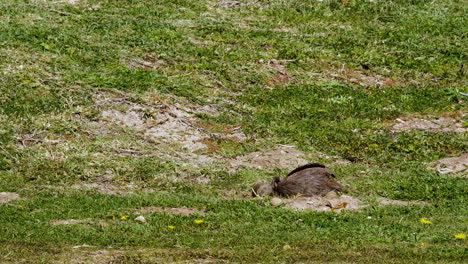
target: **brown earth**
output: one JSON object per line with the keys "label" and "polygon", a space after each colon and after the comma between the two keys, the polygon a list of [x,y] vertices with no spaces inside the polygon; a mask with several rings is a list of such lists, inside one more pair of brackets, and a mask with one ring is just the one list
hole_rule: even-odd
{"label": "brown earth", "polygon": [[464,133],[468,132],[468,127],[463,127],[463,119],[466,114],[462,114],[458,116],[443,116],[439,117],[429,116],[424,117],[406,116],[401,117],[395,120],[397,123],[392,126],[391,130],[396,132],[400,131],[419,130],[423,130],[433,132],[445,132]]}
{"label": "brown earth", "polygon": [[160,206],[156,206],[158,207],[149,207],[141,208],[135,211],[135,214],[140,214],[156,212],[160,212],[174,214],[190,216],[191,215],[204,215],[205,213],[205,209],[203,208],[199,209],[199,208],[179,207],[175,208]]}
{"label": "brown earth", "polygon": [[0,192],[0,203],[7,203],[14,200],[20,200],[22,199],[20,195],[16,193],[10,192]]}
{"label": "brown earth", "polygon": [[437,161],[433,162],[429,168],[430,169],[434,169],[438,171],[439,173],[444,174],[450,174],[459,175],[465,178],[468,178],[468,153],[463,153],[458,157],[454,157],[444,158]]}

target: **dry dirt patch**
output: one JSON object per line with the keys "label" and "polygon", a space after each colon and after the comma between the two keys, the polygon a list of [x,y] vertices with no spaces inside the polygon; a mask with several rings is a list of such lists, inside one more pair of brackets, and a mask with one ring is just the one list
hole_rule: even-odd
{"label": "dry dirt patch", "polygon": [[446,116],[438,117],[429,116],[422,118],[421,117],[407,116],[401,117],[395,120],[399,122],[391,127],[392,131],[400,131],[419,130],[423,130],[433,132],[447,132],[464,133],[468,132],[468,127],[464,127],[462,119],[466,115],[462,114],[461,116],[456,117]]}
{"label": "dry dirt patch", "polygon": [[202,106],[191,103],[175,98],[163,98],[157,95],[149,96],[145,103],[133,103],[129,99],[122,95],[114,97],[104,93],[96,95],[96,106],[102,110],[100,121],[96,124],[97,128],[105,131],[111,129],[115,126],[134,129],[144,139],[159,143],[181,148],[182,150],[172,149],[180,153],[177,158],[183,158],[197,162],[211,162],[212,159],[195,154],[196,151],[209,148],[202,142],[213,137],[244,139],[246,138],[244,134],[238,130],[223,134],[213,133],[204,128],[197,126],[197,121],[195,114],[204,114],[215,115],[219,114],[216,105],[208,105]]}
{"label": "dry dirt patch", "polygon": [[287,168],[292,169],[305,164],[308,163],[303,152],[296,149],[292,146],[280,146],[277,148],[269,151],[263,152],[258,151],[250,153],[244,156],[240,156],[230,162],[230,166],[235,169],[247,167],[258,169],[277,168]]}
{"label": "dry dirt patch", "polygon": [[155,69],[166,65],[166,62],[157,58],[148,55],[142,58],[138,58],[126,57],[122,58],[125,59],[125,64],[131,69],[136,69],[140,68],[147,69]]}
{"label": "dry dirt patch", "polygon": [[246,5],[247,4],[237,1],[227,0],[223,0],[219,2],[216,4],[224,8],[236,8],[241,7]]}
{"label": "dry dirt patch", "polygon": [[97,177],[93,182],[89,183],[81,183],[70,186],[76,189],[85,190],[89,189],[97,191],[104,194],[117,195],[122,195],[129,194],[135,191],[136,187],[132,184],[120,185],[116,185],[113,176],[112,171],[108,170],[103,174]]}
{"label": "dry dirt patch", "polygon": [[65,0],[64,2],[74,5],[76,5],[80,3],[82,1],[80,0]]}
{"label": "dry dirt patch", "polygon": [[336,194],[328,195],[324,197],[301,197],[286,199],[282,200],[285,208],[292,209],[298,211],[309,210],[329,212],[339,212],[342,210],[357,210],[368,206],[369,205],[362,204],[360,200],[356,198],[346,195],[337,196]]}
{"label": "dry dirt patch", "polygon": [[438,171],[439,173],[444,174],[459,174],[466,178],[468,178],[468,153],[465,153],[458,157],[454,157],[444,158],[437,161],[432,164],[429,168],[430,169],[434,169]]}
{"label": "dry dirt patch", "polygon": [[[357,210],[370,206],[362,203],[359,199],[351,196],[345,195],[338,196],[335,192],[331,192],[324,197],[299,197],[284,199],[272,198],[271,204],[275,206],[279,204],[284,205],[284,208],[290,209],[298,211],[311,210],[325,212],[339,212],[343,210]],[[408,201],[394,200],[383,198],[379,199],[379,206],[393,205],[398,206],[425,205],[429,205],[429,203],[422,201]]]}
{"label": "dry dirt patch", "polygon": [[103,264],[120,263],[124,263],[117,260],[121,258],[124,251],[110,249],[100,250],[84,249],[87,248],[94,248],[94,246],[81,245],[83,246],[79,246],[73,247],[73,251],[67,253],[62,257],[67,260],[59,263],[94,264]]}
{"label": "dry dirt patch", "polygon": [[156,207],[147,207],[139,209],[135,211],[135,214],[139,214],[157,212],[167,213],[174,214],[189,216],[192,215],[203,215],[205,214],[205,210],[204,208],[198,209],[200,208],[181,207],[175,208],[160,206]]}
{"label": "dry dirt patch", "polygon": [[344,67],[338,70],[334,69],[336,70],[330,69],[330,72],[318,74],[319,78],[332,79],[341,82],[356,84],[363,87],[374,87],[391,86],[400,84],[402,82],[395,81],[389,78],[382,75],[378,75],[363,71],[358,70],[348,69]]}
{"label": "dry dirt patch", "polygon": [[330,156],[319,152],[311,154],[307,154],[295,148],[296,146],[280,145],[276,148],[268,151],[259,151],[250,153],[243,156],[239,156],[229,161],[229,165],[232,169],[237,170],[243,168],[266,169],[272,168],[291,169],[307,164],[312,159],[316,160],[317,158],[326,160],[325,165],[330,165],[345,166],[350,164],[351,162],[336,156]]}
{"label": "dry dirt patch", "polygon": [[82,245],[80,246],[73,247],[73,250],[65,252],[60,255],[60,261],[54,262],[52,263],[94,264],[98,263],[101,264],[124,264],[129,262],[134,263],[133,257],[145,260],[145,263],[223,263],[234,263],[226,260],[213,258],[208,256],[205,258],[197,258],[186,260],[174,260],[180,258],[180,255],[188,249],[183,248],[179,249],[170,248],[154,249],[142,249],[128,248],[116,250],[111,248],[105,249],[100,249],[96,250],[94,246]]}
{"label": "dry dirt patch", "polygon": [[85,223],[89,223],[92,221],[89,219],[69,219],[65,220],[53,220],[49,222],[53,225],[72,225]]}
{"label": "dry dirt patch", "polygon": [[14,200],[20,200],[22,199],[20,195],[16,193],[10,192],[0,192],[0,203],[7,203]]}
{"label": "dry dirt patch", "polygon": [[379,200],[379,205],[392,205],[401,206],[420,205],[429,205],[429,203],[422,201],[410,201],[394,200],[383,198]]}
{"label": "dry dirt patch", "polygon": [[110,225],[109,224],[105,222],[99,221],[94,221],[90,218],[86,218],[88,219],[67,219],[55,220],[51,220],[50,223],[52,225],[57,225],[55,226],[62,225],[75,225],[79,224],[92,225],[97,225],[102,227],[106,227]]}
{"label": "dry dirt patch", "polygon": [[[288,74],[288,69],[284,66],[288,63],[293,61],[295,60],[277,60],[273,59],[268,61],[264,64],[264,66],[268,71],[273,73],[273,75],[266,82],[266,84],[270,87],[272,87],[284,85],[289,83],[293,81],[295,79]],[[265,46],[264,49],[268,49],[273,48],[270,46]],[[260,63],[263,63],[263,60],[261,60]]]}

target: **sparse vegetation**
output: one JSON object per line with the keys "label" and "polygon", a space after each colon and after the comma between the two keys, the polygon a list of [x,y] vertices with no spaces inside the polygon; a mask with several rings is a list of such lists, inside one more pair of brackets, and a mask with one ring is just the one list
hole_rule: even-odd
{"label": "sparse vegetation", "polygon": [[[94,0],[0,0],[0,191],[15,198],[0,198],[0,263],[400,263],[461,263],[466,255],[466,237],[468,222],[467,170],[444,174],[428,168],[433,160],[467,153],[467,97],[466,60],[466,1],[334,0],[211,1],[179,0],[157,1],[129,0],[100,1]],[[257,180],[286,175],[296,162],[304,160],[327,164],[345,186],[346,193],[369,205],[361,210],[336,213],[307,211],[301,212],[271,206],[268,200],[249,198],[250,188]],[[451,123],[431,129],[394,129],[400,121],[445,118]],[[143,211],[146,222],[135,221],[138,209],[157,206],[198,208],[205,213],[187,215],[156,211]],[[381,197],[406,201],[425,201],[405,206],[380,206],[377,200]],[[262,158],[269,162],[254,162],[249,153],[279,150]],[[287,148],[303,153],[301,157],[283,154]],[[65,224],[54,220],[84,220]]]}

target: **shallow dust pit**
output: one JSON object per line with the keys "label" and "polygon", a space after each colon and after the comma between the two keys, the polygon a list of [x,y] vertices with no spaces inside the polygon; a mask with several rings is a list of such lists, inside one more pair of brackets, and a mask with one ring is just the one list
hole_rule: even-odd
{"label": "shallow dust pit", "polygon": [[[368,205],[364,204],[358,199],[351,196],[345,195],[338,196],[335,192],[331,192],[324,197],[298,197],[285,199],[281,199],[281,204],[283,204],[284,208],[291,209],[297,211],[312,210],[316,211],[331,212],[339,212],[343,210],[358,210],[362,208],[368,207]],[[392,205],[399,206],[424,205],[429,205],[429,203],[422,201],[409,201],[393,200],[385,198],[379,198],[379,205],[382,206]]]}
{"label": "shallow dust pit", "polygon": [[179,207],[175,208],[160,206],[156,207],[147,207],[139,209],[135,211],[135,214],[139,214],[157,212],[167,213],[174,214],[189,216],[192,215],[204,215],[205,213],[205,209],[203,208],[199,209],[199,208]]}
{"label": "shallow dust pit", "polygon": [[343,196],[329,198],[325,197],[301,197],[285,199],[282,200],[285,208],[292,209],[298,211],[309,210],[329,212],[338,212],[342,210],[357,210],[368,206],[369,205],[362,204],[360,200],[356,198],[345,195],[341,195]]}
{"label": "shallow dust pit", "polygon": [[20,195],[16,193],[10,192],[0,192],[0,203],[7,203],[14,200],[20,200],[22,199]]}
{"label": "shallow dust pit", "polygon": [[303,152],[296,149],[292,146],[281,146],[277,148],[269,151],[263,152],[253,152],[248,154],[244,156],[240,156],[230,162],[230,166],[235,169],[246,167],[258,169],[279,168],[287,168],[291,169],[308,163],[308,161],[303,157],[307,156]]}
{"label": "shallow dust pit", "polygon": [[175,119],[170,118],[165,122],[157,126],[152,127],[145,131],[145,136],[154,139],[159,139],[164,142],[169,143],[176,143],[180,144],[183,149],[192,152],[203,149],[208,147],[200,141],[206,138],[209,138],[209,135],[204,134],[189,125],[181,120]]}
{"label": "shallow dust pit", "polygon": [[365,71],[348,68],[344,68],[337,69],[329,69],[323,73],[316,73],[315,75],[320,79],[329,81],[331,79],[340,82],[353,84],[358,85],[364,87],[381,87],[386,86],[401,85],[402,83],[401,81],[397,81],[383,75],[375,74],[370,71]]}
{"label": "shallow dust pit", "polygon": [[55,225],[72,225],[85,223],[89,223],[92,221],[89,219],[69,219],[65,220],[54,220],[50,221],[50,224]]}
{"label": "shallow dust pit", "polygon": [[94,221],[90,218],[86,219],[71,219],[55,220],[51,220],[49,223],[52,225],[57,225],[55,226],[64,225],[74,225],[81,224],[92,225],[96,225],[102,227],[108,227],[109,225],[108,223],[99,221]]}
{"label": "shallow dust pit", "polygon": [[102,117],[107,120],[135,129],[139,130],[144,128],[144,122],[138,112],[131,110],[124,112],[123,112],[116,110],[106,110],[102,112]]}
{"label": "shallow dust pit", "polygon": [[444,158],[437,161],[433,162],[429,169],[434,169],[438,171],[439,173],[444,174],[451,174],[460,175],[465,178],[468,178],[468,153],[465,153],[458,157],[454,157]]}
{"label": "shallow dust pit", "polygon": [[394,200],[383,198],[379,200],[379,205],[392,205],[401,206],[420,205],[429,205],[429,203],[422,201],[410,201]]}
{"label": "shallow dust pit", "polygon": [[237,1],[228,0],[224,0],[219,2],[216,4],[224,8],[236,8],[241,7],[246,5],[247,4]]}
{"label": "shallow dust pit", "polygon": [[151,69],[160,68],[161,66],[165,66],[167,63],[163,60],[161,60],[155,57],[150,56],[146,56],[142,58],[123,57],[122,60],[121,58],[122,64],[126,65],[131,69],[137,69],[141,68],[146,69]]}
{"label": "shallow dust pit", "polygon": [[113,250],[109,249],[105,250],[94,250],[95,246],[84,245],[74,246],[72,251],[64,251],[64,253],[60,255],[62,259],[67,260],[59,263],[83,264],[108,263],[108,264],[113,263],[124,263],[122,254],[126,252],[119,250]]}
{"label": "shallow dust pit", "polygon": [[[153,140],[162,143],[180,145],[185,151],[192,152],[208,147],[200,141],[211,136],[208,132],[194,125],[195,120],[194,113],[208,113],[213,114],[217,113],[215,106],[211,105],[200,106],[185,102],[185,104],[174,102],[169,98],[160,98],[152,101],[148,99],[151,103],[139,104],[131,102],[123,94],[116,98],[104,93],[103,93],[96,95],[96,105],[103,109],[100,118],[101,124],[110,128],[115,126],[131,128],[137,130],[144,138]],[[124,112],[116,109],[128,108]],[[178,101],[180,99],[173,99]]]}
{"label": "shallow dust pit", "polygon": [[463,127],[463,121],[461,120],[464,115],[459,118],[449,117],[440,117],[436,118],[432,117],[428,117],[424,118],[407,116],[405,117],[401,117],[396,119],[397,124],[393,125],[391,129],[393,131],[400,131],[421,130],[433,132],[443,132],[464,133],[468,132],[468,127]]}
{"label": "shallow dust pit", "polygon": [[93,190],[104,194],[117,195],[122,195],[129,194],[133,192],[137,189],[135,185],[131,184],[123,185],[116,185],[113,180],[112,171],[106,171],[105,173],[96,178],[94,182],[88,183],[90,182],[84,182],[70,186],[73,188],[81,190]]}

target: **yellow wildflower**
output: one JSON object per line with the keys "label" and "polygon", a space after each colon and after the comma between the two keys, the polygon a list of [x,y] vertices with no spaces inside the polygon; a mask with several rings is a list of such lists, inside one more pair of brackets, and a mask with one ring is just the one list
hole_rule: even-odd
{"label": "yellow wildflower", "polygon": [[127,215],[125,215],[121,217],[121,220],[126,220],[130,217]]}
{"label": "yellow wildflower", "polygon": [[204,220],[196,219],[198,220],[194,220],[195,225],[196,224],[200,224],[204,223]]}
{"label": "yellow wildflower", "polygon": [[429,220],[424,218],[421,218],[419,221],[423,224],[431,224],[433,223]]}
{"label": "yellow wildflower", "polygon": [[455,239],[463,240],[466,239],[466,234],[462,233],[459,233],[454,235]]}
{"label": "yellow wildflower", "polygon": [[427,243],[425,242],[421,242],[420,245],[422,247],[426,247],[427,245]]}
{"label": "yellow wildflower", "polygon": [[167,227],[170,229],[175,229],[175,226],[171,225]]}

